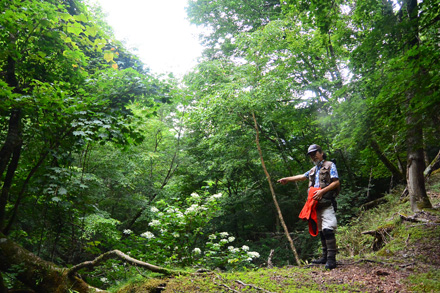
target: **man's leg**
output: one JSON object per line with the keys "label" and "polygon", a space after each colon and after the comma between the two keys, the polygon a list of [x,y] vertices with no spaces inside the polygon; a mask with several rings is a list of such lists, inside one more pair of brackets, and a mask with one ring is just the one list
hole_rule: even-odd
{"label": "man's leg", "polygon": [[319,233],[321,241],[322,249],[322,257],[318,259],[312,261],[313,264],[326,264],[327,260],[327,249],[326,240],[323,232],[321,230]]}
{"label": "man's leg", "polygon": [[327,258],[325,264],[326,264],[325,269],[332,269],[336,268],[336,242],[334,230],[335,232],[337,225],[337,221],[335,212],[333,206],[329,206],[318,211],[318,222],[322,232],[325,243],[326,250],[327,254]]}
{"label": "man's leg", "polygon": [[334,231],[330,229],[324,229],[323,232],[326,241],[327,249],[327,259],[326,263],[325,268],[330,270],[336,268],[336,258],[335,260],[336,252],[336,241]]}

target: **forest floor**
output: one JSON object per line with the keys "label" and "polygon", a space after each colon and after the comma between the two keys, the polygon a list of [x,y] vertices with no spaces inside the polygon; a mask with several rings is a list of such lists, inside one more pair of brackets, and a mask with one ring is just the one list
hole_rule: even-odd
{"label": "forest floor", "polygon": [[[214,272],[181,276],[165,279],[152,279],[145,283],[131,284],[118,292],[259,292],[440,292],[440,174],[436,174],[436,180],[428,184],[428,193],[434,208],[428,211],[414,214],[410,210],[408,201],[400,201],[396,195],[388,195],[388,202],[374,209],[362,214],[358,226],[353,226],[353,231],[358,234],[354,240],[340,235],[338,247],[350,247],[353,256],[349,256],[346,249],[342,249],[337,258],[338,267],[330,271],[324,269],[323,265],[315,265],[291,266],[272,268],[262,268],[240,272]],[[376,236],[362,235],[361,230],[377,231]],[[368,252],[361,246],[368,244]]]}

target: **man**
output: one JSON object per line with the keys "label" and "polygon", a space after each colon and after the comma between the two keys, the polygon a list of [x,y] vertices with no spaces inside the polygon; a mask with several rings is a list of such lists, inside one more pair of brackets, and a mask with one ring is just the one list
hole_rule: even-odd
{"label": "man", "polygon": [[320,187],[319,190],[314,191],[313,199],[318,201],[316,208],[318,224],[318,228],[321,240],[323,255],[320,259],[311,261],[312,263],[319,264],[325,264],[325,268],[330,270],[336,268],[336,241],[334,232],[337,226],[337,221],[335,212],[336,206],[335,197],[338,191],[340,184],[335,164],[326,160],[326,155],[319,145],[313,144],[309,146],[307,154],[313,161],[315,166],[304,174],[279,179],[278,182],[284,185],[290,182],[303,181],[309,179],[309,187]]}

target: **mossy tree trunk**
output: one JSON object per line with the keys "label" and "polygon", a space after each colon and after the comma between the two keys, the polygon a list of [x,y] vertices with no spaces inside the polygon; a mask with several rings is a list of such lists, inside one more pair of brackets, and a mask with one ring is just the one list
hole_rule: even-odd
{"label": "mossy tree trunk", "polygon": [[86,292],[102,292],[104,291],[92,287],[77,276],[68,274],[69,270],[65,268],[61,268],[50,262],[45,261],[23,248],[0,233],[0,271],[12,271],[16,274],[16,278],[31,289],[37,292],[49,292],[60,293],[69,292],[69,290],[74,290],[81,293]]}

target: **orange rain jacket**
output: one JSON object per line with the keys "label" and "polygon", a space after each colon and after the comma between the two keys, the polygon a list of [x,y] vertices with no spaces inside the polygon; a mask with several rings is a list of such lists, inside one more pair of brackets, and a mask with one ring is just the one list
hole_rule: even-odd
{"label": "orange rain jacket", "polygon": [[320,187],[310,187],[309,189],[307,201],[299,215],[299,218],[305,221],[308,221],[309,231],[309,233],[313,236],[317,236],[319,231],[318,230],[317,216],[316,207],[318,201],[314,200],[313,197],[315,191],[321,189]]}

